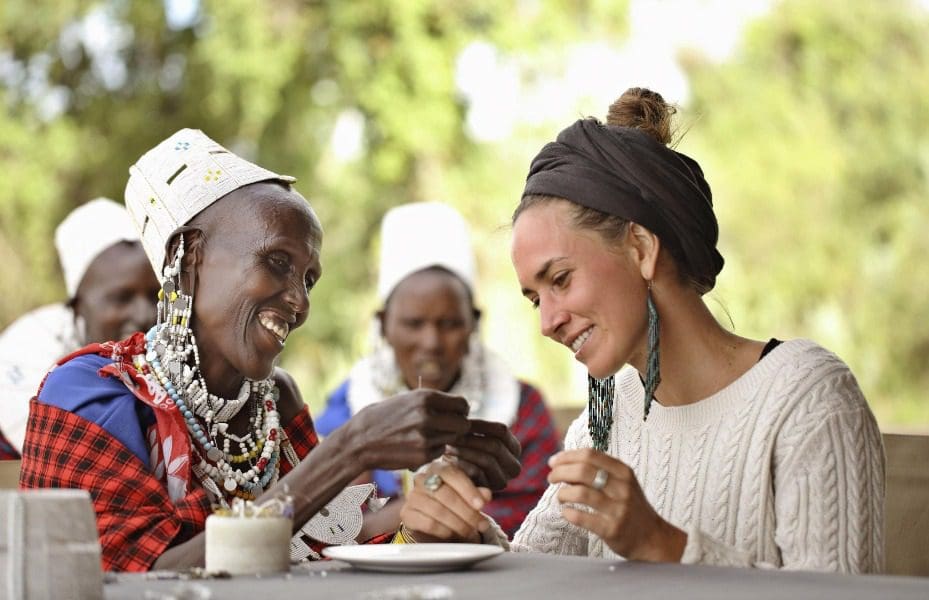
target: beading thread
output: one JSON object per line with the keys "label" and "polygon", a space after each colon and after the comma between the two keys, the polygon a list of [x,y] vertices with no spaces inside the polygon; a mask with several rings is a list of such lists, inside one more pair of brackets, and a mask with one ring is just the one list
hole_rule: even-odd
{"label": "beading thread", "polygon": [[609,435],[613,421],[613,401],[615,386],[614,377],[610,376],[604,379],[596,379],[588,373],[588,427],[594,449],[603,452],[607,451],[609,440]]}
{"label": "beading thread", "polygon": [[645,381],[643,421],[647,419],[654,396],[655,390],[661,381],[660,370],[659,319],[651,291],[651,282],[649,282],[647,297],[648,324],[647,331],[648,342],[647,351],[647,361]]}

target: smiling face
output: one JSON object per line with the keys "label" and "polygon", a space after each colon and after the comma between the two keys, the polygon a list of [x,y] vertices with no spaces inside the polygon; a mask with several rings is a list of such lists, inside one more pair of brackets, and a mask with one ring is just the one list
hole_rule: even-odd
{"label": "smiling face", "polygon": [[647,326],[646,305],[647,286],[634,249],[625,244],[610,246],[596,232],[580,230],[573,225],[571,204],[566,201],[551,201],[532,206],[520,214],[514,226],[511,257],[524,295],[538,307],[542,334],[569,348],[595,378],[603,378],[615,373],[626,363],[637,361],[644,349]]}
{"label": "smiling face", "polygon": [[469,338],[476,325],[476,318],[470,293],[463,281],[444,269],[433,268],[419,271],[405,278],[393,291],[384,310],[380,315],[384,337],[393,349],[398,367],[408,388],[415,389],[421,383],[423,387],[447,392],[459,377],[463,360],[467,353]]}
{"label": "smiling face", "polygon": [[101,342],[123,339],[136,331],[146,331],[155,323],[157,295],[159,288],[158,282],[142,247],[138,242],[119,242],[107,248],[94,258],[81,280],[72,303],[76,315],[83,317],[86,326],[84,343]]}
{"label": "smiling face", "polygon": [[308,293],[321,275],[320,255],[322,232],[319,222],[302,196],[277,184],[258,183],[233,191],[198,216],[191,225],[202,230],[201,240],[194,238],[188,251],[200,263],[192,266],[195,276],[193,329],[197,338],[204,375],[211,390],[235,390],[243,377],[261,379],[269,376],[289,334],[306,321],[310,309]]}

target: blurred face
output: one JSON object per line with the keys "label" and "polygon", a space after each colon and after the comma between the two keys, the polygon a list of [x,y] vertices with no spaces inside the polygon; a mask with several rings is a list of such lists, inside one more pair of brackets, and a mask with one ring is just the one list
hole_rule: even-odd
{"label": "blurred face", "polygon": [[118,242],[100,253],[89,266],[78,287],[73,304],[75,314],[84,318],[86,328],[84,344],[122,339],[137,331],[146,331],[155,324],[157,295],[159,285],[151,266],[140,244],[136,242]]}
{"label": "blurred face", "polygon": [[646,303],[646,283],[631,251],[608,246],[597,233],[579,230],[572,225],[569,202],[559,201],[533,206],[521,214],[514,226],[511,256],[523,294],[540,312],[541,332],[546,336],[566,346],[594,377],[603,378],[615,373],[626,363],[636,361],[644,348],[647,326]]}
{"label": "blurred face", "polygon": [[193,267],[196,275],[193,326],[200,350],[201,365],[208,385],[217,392],[237,389],[242,377],[261,379],[268,377],[290,333],[305,322],[309,313],[309,292],[321,275],[320,255],[322,236],[321,226],[306,201],[297,193],[275,184],[261,183],[243,187],[228,194],[194,221],[204,233],[199,249],[200,264]]}
{"label": "blurred face", "polygon": [[406,384],[411,389],[417,388],[421,382],[422,387],[448,392],[458,378],[463,360],[468,351],[469,338],[476,325],[475,313],[467,287],[458,277],[442,269],[427,269],[410,275],[395,288],[381,316],[383,335],[394,351],[397,363]]}

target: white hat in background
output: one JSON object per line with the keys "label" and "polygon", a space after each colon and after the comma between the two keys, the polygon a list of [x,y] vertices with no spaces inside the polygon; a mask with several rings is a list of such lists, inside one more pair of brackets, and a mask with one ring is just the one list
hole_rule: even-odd
{"label": "white hat in background", "polygon": [[436,202],[423,202],[403,205],[393,208],[386,213],[382,221],[379,277],[377,290],[379,301],[385,301],[401,281],[417,271],[436,266],[444,268],[461,278],[473,293],[476,276],[475,261],[468,226],[460,214],[451,206]]}
{"label": "white hat in background", "polygon": [[161,276],[167,242],[173,233],[204,209],[228,193],[255,182],[274,180],[289,184],[296,182],[295,178],[274,173],[241,158],[222,147],[199,130],[183,128],[147,152],[129,169],[130,175],[125,192],[126,208],[141,238],[143,246],[157,275]]}
{"label": "white hat in background", "polygon": [[97,198],[74,209],[57,227],[55,233],[55,242],[64,275],[66,288],[69,298],[73,298],[81,281],[90,265],[97,256],[112,245],[122,241],[138,241],[139,237],[126,210],[116,202],[105,198]]}

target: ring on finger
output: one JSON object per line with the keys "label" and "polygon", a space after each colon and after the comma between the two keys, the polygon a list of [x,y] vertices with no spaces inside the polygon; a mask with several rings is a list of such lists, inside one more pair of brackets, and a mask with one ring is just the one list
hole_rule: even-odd
{"label": "ring on finger", "polygon": [[431,493],[435,493],[443,485],[444,481],[439,474],[430,474],[424,481],[423,485],[425,489]]}
{"label": "ring on finger", "polygon": [[603,468],[597,470],[591,485],[592,488],[598,491],[602,490],[607,483],[608,479],[608,472]]}

